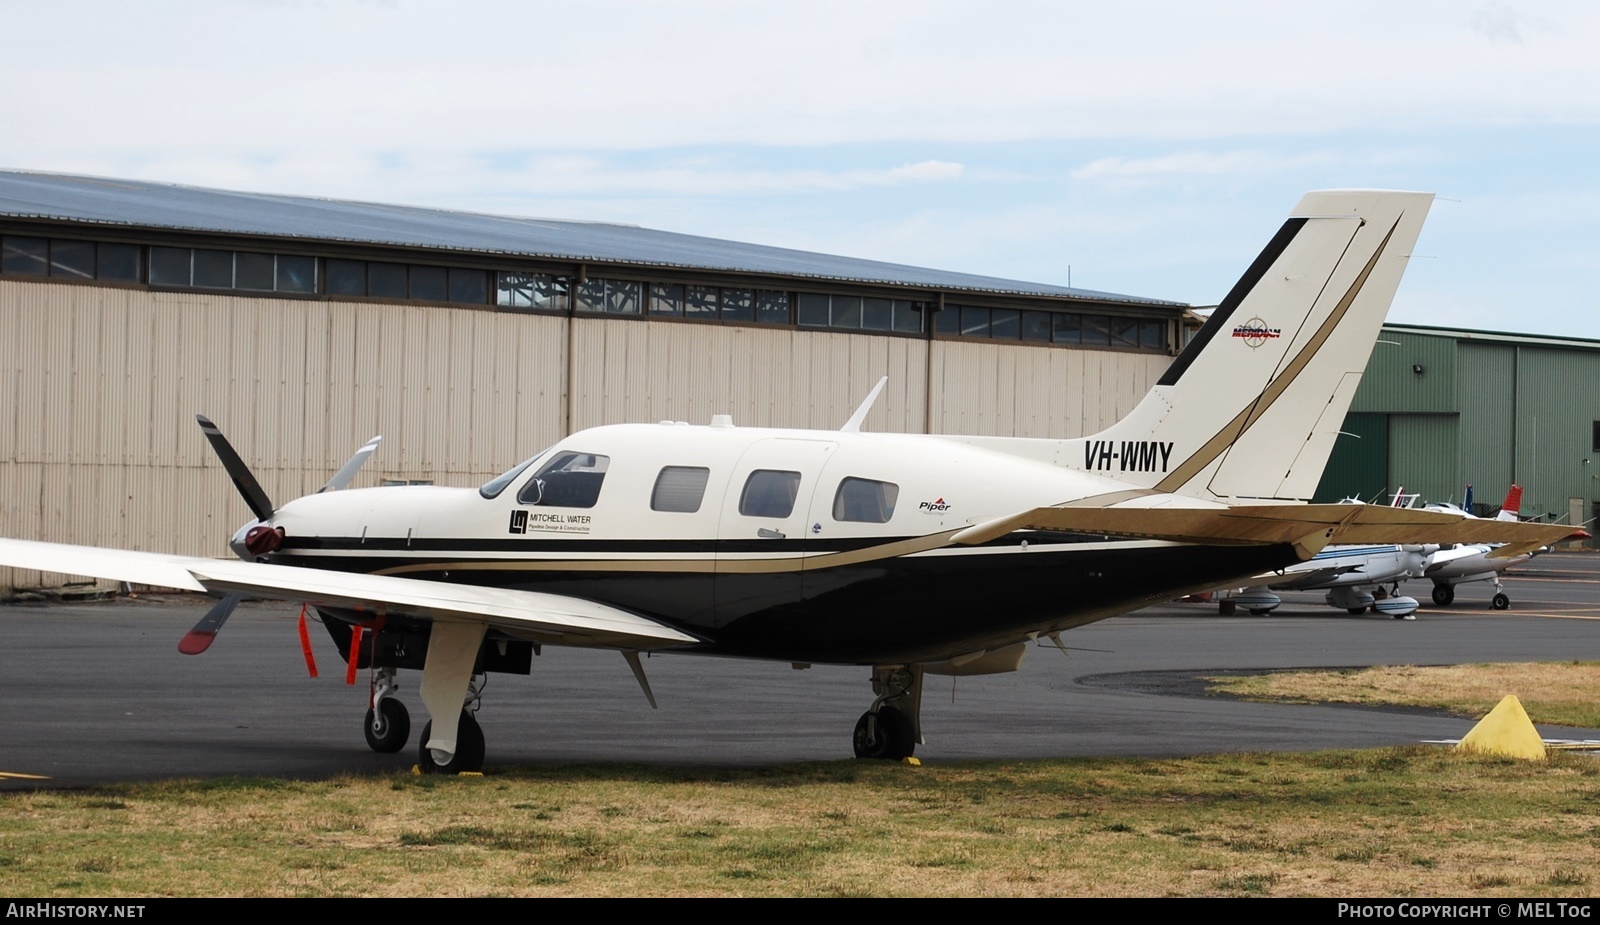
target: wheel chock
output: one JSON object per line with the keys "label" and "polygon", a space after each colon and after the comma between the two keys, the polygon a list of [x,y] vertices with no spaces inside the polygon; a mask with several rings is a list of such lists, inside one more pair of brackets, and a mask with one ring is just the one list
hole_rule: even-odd
{"label": "wheel chock", "polygon": [[1456,750],[1542,761],[1546,759],[1546,750],[1542,739],[1515,695],[1508,695],[1455,745]]}

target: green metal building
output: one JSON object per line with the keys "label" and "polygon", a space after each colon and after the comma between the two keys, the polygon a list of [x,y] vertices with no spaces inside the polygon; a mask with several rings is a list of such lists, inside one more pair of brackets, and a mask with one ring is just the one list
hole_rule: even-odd
{"label": "green metal building", "polygon": [[1600,502],[1600,341],[1388,323],[1375,347],[1319,490],[1317,500],[1390,498],[1400,488],[1427,501],[1462,501],[1466,485],[1473,484],[1476,513],[1496,511],[1511,483],[1523,485],[1522,517],[1576,523],[1592,519]]}

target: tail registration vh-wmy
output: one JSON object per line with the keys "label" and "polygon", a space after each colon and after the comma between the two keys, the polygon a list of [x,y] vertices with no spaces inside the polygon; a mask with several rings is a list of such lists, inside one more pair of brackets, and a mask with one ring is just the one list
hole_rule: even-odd
{"label": "tail registration vh-wmy", "polygon": [[875,699],[854,730],[854,750],[862,757],[902,758],[921,740],[920,701],[924,675],[1014,671],[1029,643],[1084,624],[1307,560],[1329,543],[1498,543],[1508,555],[1562,538],[1569,528],[1465,519],[1458,515],[1370,506],[1308,505],[1433,197],[1415,192],[1337,191],[1308,194],[1158,384],[1124,421],[1102,433],[1067,440],[862,433],[859,428],[876,391],[839,432],[744,428],[719,415],[708,427],[676,423],[606,426],[575,433],[479,488],[408,487],[345,489],[377,441],[368,444],[317,493],[275,506],[212,422],[199,421],[255,516],[234,537],[235,561],[0,539],[1,564],[226,595],[182,644],[185,651],[203,651],[242,594],[303,602],[315,607],[351,665],[374,670],[366,737],[378,751],[397,751],[409,739],[410,715],[394,694],[397,670],[421,669],[420,694],[431,720],[420,736],[420,763],[430,771],[476,770],[484,763],[484,737],[475,717],[484,672],[526,672],[546,645],[619,650],[649,695],[639,653],[665,651],[869,666]]}

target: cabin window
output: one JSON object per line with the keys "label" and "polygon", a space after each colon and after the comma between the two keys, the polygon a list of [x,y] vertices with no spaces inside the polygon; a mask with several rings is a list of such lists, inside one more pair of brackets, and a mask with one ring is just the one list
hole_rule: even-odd
{"label": "cabin window", "polygon": [[651,498],[651,509],[655,511],[693,513],[698,511],[702,502],[709,475],[709,469],[704,467],[667,466],[662,469],[655,483]]}
{"label": "cabin window", "polygon": [[833,503],[833,520],[844,522],[885,523],[892,517],[898,495],[898,484],[851,477],[843,480],[840,484]]}
{"label": "cabin window", "polygon": [[541,468],[519,493],[518,500],[520,504],[572,508],[590,508],[596,504],[609,463],[609,457],[593,454],[573,452],[564,452],[557,455]]}
{"label": "cabin window", "polygon": [[745,516],[783,519],[789,517],[793,510],[801,478],[800,472],[777,470],[755,470],[748,478],[741,496],[739,510]]}

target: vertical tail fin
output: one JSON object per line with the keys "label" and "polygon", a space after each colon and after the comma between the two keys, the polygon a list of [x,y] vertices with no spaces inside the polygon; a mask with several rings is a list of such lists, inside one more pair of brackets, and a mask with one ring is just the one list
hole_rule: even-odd
{"label": "vertical tail fin", "polygon": [[1495,519],[1503,521],[1516,521],[1520,519],[1520,507],[1523,491],[1522,487],[1512,483],[1501,508]]}
{"label": "vertical tail fin", "polygon": [[1104,432],[1067,443],[1064,463],[1150,488],[1208,498],[1257,498],[1308,500],[1315,490],[1431,202],[1432,194],[1382,191],[1329,191],[1309,193],[1148,395],[1127,418]]}

